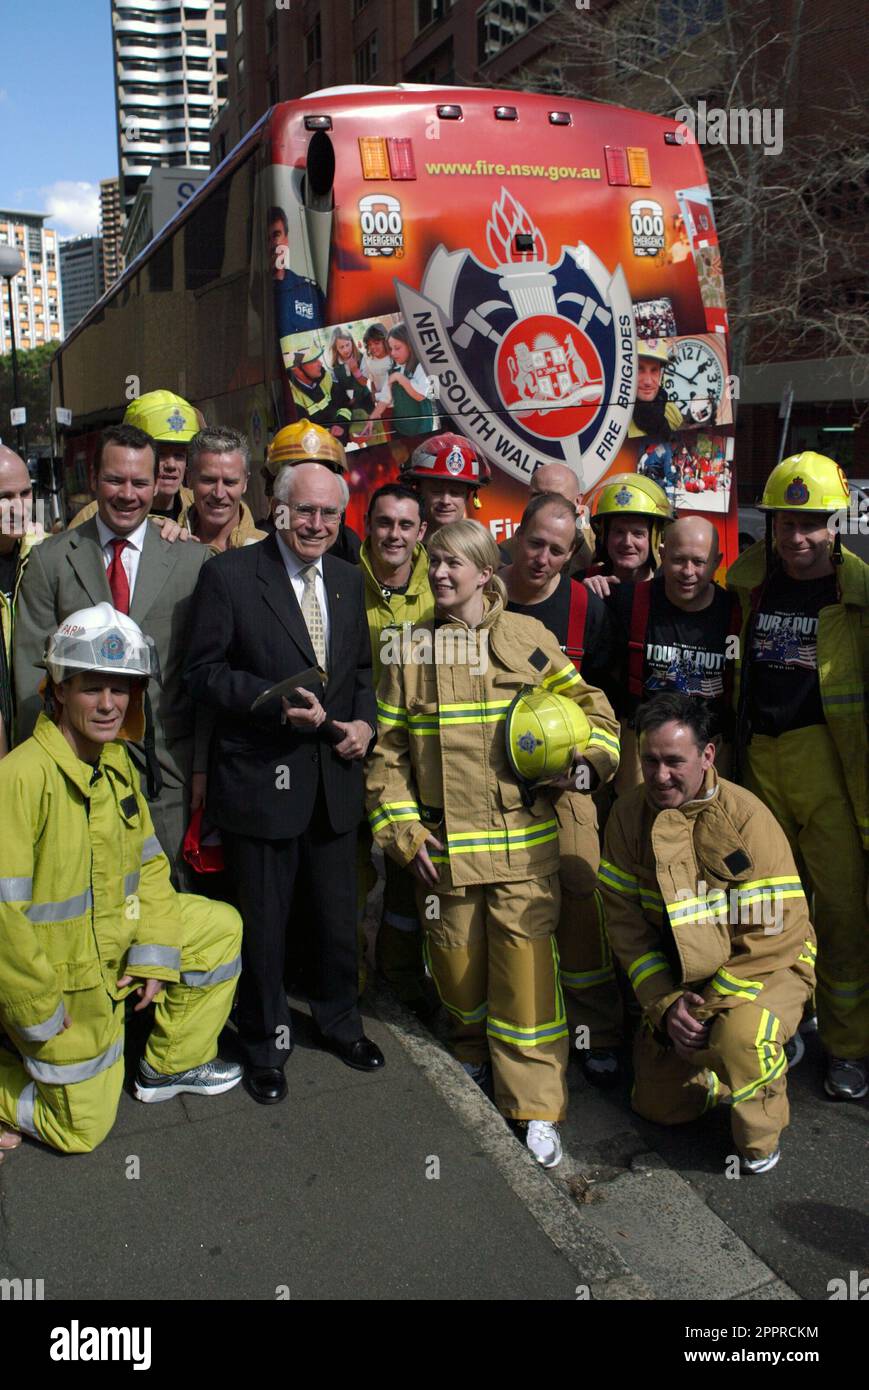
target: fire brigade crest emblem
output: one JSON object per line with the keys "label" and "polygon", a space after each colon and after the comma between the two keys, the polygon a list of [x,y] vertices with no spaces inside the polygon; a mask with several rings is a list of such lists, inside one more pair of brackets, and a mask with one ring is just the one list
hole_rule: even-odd
{"label": "fire brigade crest emblem", "polygon": [[534,753],[537,748],[542,745],[542,740],[538,739],[530,730],[521,734],[517,741],[517,745],[522,751],[530,756]]}
{"label": "fire brigade crest emblem", "polygon": [[804,505],[809,499],[809,490],[803,479],[797,476],[792,479],[785,491],[785,500],[788,504],[795,505]]}
{"label": "fire brigade crest emblem", "polygon": [[614,501],[618,506],[623,507],[630,505],[633,497],[632,491],[623,484],[614,496]]}
{"label": "fire brigade crest emblem", "polygon": [[171,414],[166,419],[166,423],[172,432],[179,432],[185,428],[185,420],[178,407],[175,407]]}
{"label": "fire brigade crest emblem", "polygon": [[475,442],[494,464],[526,483],[540,463],[565,462],[576,474],[585,492],[609,469],[628,431],[635,395],[635,329],[630,295],[621,266],[610,272],[587,245],[561,246],[552,259],[543,234],[526,209],[503,187],[485,225],[485,260],[468,249],[449,252],[443,244],[431,255],[419,290],[397,281],[399,304],[423,368],[435,385],[439,413]]}
{"label": "fire brigade crest emblem", "polygon": [[100,648],[99,652],[100,656],[109,661],[117,661],[123,658],[125,647],[124,641],[121,635],[116,631],[112,631],[105,638]]}
{"label": "fire brigade crest emblem", "polygon": [[461,451],[458,447],[454,447],[448,453],[445,461],[445,465],[449,473],[453,476],[458,476],[463,471],[464,463],[464,458]]}

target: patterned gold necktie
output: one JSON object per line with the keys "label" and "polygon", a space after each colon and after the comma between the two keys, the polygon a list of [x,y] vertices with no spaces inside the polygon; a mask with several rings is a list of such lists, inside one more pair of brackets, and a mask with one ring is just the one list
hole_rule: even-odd
{"label": "patterned gold necktie", "polygon": [[304,567],[299,571],[304,583],[304,590],[301,606],[301,610],[307,627],[318,664],[323,670],[327,670],[327,657],[323,616],[316,592],[317,566],[312,564]]}

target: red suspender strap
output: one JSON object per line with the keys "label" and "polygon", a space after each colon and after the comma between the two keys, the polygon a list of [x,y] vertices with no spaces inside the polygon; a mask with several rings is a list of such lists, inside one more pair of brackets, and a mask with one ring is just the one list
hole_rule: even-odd
{"label": "red suspender strap", "polygon": [[584,641],[588,604],[588,591],[583,583],[572,579],[569,611],[566,654],[573,663],[579,672],[584,654]]}
{"label": "red suspender strap", "polygon": [[634,584],[628,647],[628,691],[631,696],[641,700],[643,693],[646,634],[649,620],[652,592],[652,581],[645,581]]}

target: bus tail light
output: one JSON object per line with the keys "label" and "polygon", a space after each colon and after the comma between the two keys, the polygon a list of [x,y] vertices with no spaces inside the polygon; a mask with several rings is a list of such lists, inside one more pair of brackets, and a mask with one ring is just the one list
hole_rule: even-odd
{"label": "bus tail light", "polygon": [[650,187],[652,182],[650,170],[648,151],[644,148],[636,147],[628,147],[626,151],[631,185],[643,187]]}
{"label": "bus tail light", "polygon": [[387,143],[389,164],[392,178],[396,180],[407,180],[416,178],[415,164],[411,139],[407,137],[389,137]]}
{"label": "bus tail light", "polygon": [[359,137],[358,141],[363,177],[367,180],[388,180],[390,176],[390,167],[387,151],[387,140],[382,137]]}
{"label": "bus tail light", "polygon": [[608,180],[611,185],[630,185],[627,157],[625,149],[621,147],[605,146],[605,158]]}

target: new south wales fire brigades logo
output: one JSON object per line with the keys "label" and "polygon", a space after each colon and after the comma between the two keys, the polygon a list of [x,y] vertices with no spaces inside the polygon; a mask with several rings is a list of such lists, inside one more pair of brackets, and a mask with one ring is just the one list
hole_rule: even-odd
{"label": "new south wales fire brigades logo", "polygon": [[586,492],[608,471],[627,433],[635,397],[635,328],[630,294],[620,265],[611,273],[587,245],[562,246],[554,264],[550,261],[546,240],[526,210],[504,187],[492,207],[484,232],[492,264],[484,264],[468,249],[450,252],[441,244],[431,256],[419,290],[396,281],[399,304],[422,366],[435,385],[438,412],[478,445],[493,463],[526,483],[540,463],[564,462],[576,472],[581,489]]}
{"label": "new south wales fire brigades logo", "polygon": [[122,659],[125,653],[125,645],[124,640],[120,633],[114,630],[105,637],[98,654],[103,658],[110,661],[117,661]]}

